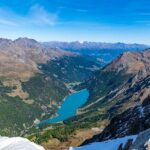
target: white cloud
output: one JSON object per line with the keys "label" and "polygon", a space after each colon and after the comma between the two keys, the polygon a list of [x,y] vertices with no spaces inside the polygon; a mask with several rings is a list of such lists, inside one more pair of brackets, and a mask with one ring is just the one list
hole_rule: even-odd
{"label": "white cloud", "polygon": [[50,13],[45,10],[44,7],[43,7],[39,5],[35,5],[31,7],[28,15],[27,18],[30,19],[31,23],[39,24],[54,25],[55,25],[58,19],[58,17],[57,13]]}
{"label": "white cloud", "polygon": [[0,8],[0,25],[4,25],[15,26],[16,24],[14,20],[13,21],[14,15],[14,14],[8,10],[3,8]]}
{"label": "white cloud", "polygon": [[39,5],[36,5],[32,6],[29,10],[26,15],[22,16],[24,15],[18,14],[8,9],[4,8],[0,8],[0,25],[15,26],[19,26],[26,25],[24,26],[28,25],[26,26],[35,25],[46,25],[51,26],[56,24],[58,19],[58,14],[56,13],[51,13],[46,10],[43,6]]}
{"label": "white cloud", "polygon": [[0,24],[4,25],[15,26],[17,25],[15,22],[3,19],[0,19]]}

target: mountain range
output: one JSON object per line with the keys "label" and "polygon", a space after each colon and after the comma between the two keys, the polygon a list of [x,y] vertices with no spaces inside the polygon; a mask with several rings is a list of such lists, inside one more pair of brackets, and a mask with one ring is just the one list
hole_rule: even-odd
{"label": "mountain range", "polygon": [[56,48],[60,48],[66,50],[71,50],[75,51],[84,50],[104,50],[102,49],[113,50],[140,50],[149,46],[142,44],[135,44],[137,43],[132,44],[120,43],[122,42],[114,43],[98,42],[90,42],[86,41],[82,42],[77,41],[71,42],[62,42],[56,41],[53,41],[49,42],[43,42],[44,46],[47,47]]}
{"label": "mountain range", "polygon": [[[88,78],[80,84],[73,87],[76,90],[80,90],[85,88],[89,90],[90,95],[88,100],[78,111],[78,115],[67,120],[62,124],[58,125],[54,130],[55,132],[59,128],[63,128],[63,130],[66,134],[67,138],[65,141],[66,143],[68,138],[69,140],[74,135],[78,136],[78,132],[81,132],[83,135],[83,131],[88,132],[94,127],[100,132],[103,130],[103,132],[97,135],[92,138],[88,135],[86,135],[87,138],[91,138],[91,140],[87,140],[83,143],[88,145],[88,143],[106,140],[113,138],[121,137],[136,134],[148,128],[144,127],[140,128],[141,126],[134,129],[132,128],[137,124],[136,120],[141,120],[136,116],[140,116],[140,111],[143,107],[143,104],[149,95],[149,88],[150,62],[150,50],[148,49],[143,51],[133,52],[126,52],[119,56],[108,64],[102,68],[96,71]],[[44,137],[49,138],[48,132],[53,132],[45,127],[43,135],[38,136],[41,131],[37,132],[39,133],[31,137],[35,138],[43,141]],[[124,122],[129,116],[133,122],[132,116],[134,113],[135,117],[135,124],[129,120],[127,122],[128,126],[124,126],[127,128],[122,128]],[[147,114],[145,119],[149,117],[149,113],[147,109]],[[84,138],[77,144],[83,144],[81,142]],[[63,140],[60,145],[56,145],[59,147],[62,143],[63,146]],[[119,115],[121,115],[121,119],[119,119]],[[48,147],[52,148],[48,143]],[[114,119],[115,116],[118,119]],[[114,132],[114,126],[116,130]],[[146,121],[145,124],[147,126]],[[60,138],[57,139],[61,140]]]}
{"label": "mountain range", "polygon": [[[81,43],[77,42],[69,43],[58,42],[44,43],[40,43],[33,39],[24,38],[20,38],[15,40],[4,39],[0,39],[0,121],[0,134],[6,136],[24,136],[33,141],[41,145],[46,149],[56,150],[65,149],[71,146],[76,146],[88,144],[92,142],[100,142],[106,140],[128,136],[135,134],[139,134],[140,132],[150,128],[149,120],[150,108],[149,104],[150,80],[150,50],[146,45],[115,43],[116,44],[87,42]],[[77,110],[77,115],[57,124],[45,124],[39,127],[38,125],[41,121],[55,116],[58,109],[61,105],[65,97],[75,91],[81,90],[86,88],[89,92],[89,97],[86,103]],[[104,50],[104,54],[120,51],[107,60],[104,60],[99,53]],[[101,57],[104,61],[99,61]],[[89,52],[93,52],[88,54],[84,51]],[[112,60],[113,57],[117,57],[116,58]]]}
{"label": "mountain range", "polygon": [[143,50],[150,47],[148,45],[140,44],[133,44],[119,43],[121,42],[115,43],[97,42],[90,42],[86,41],[82,42],[77,41],[73,42],[66,42],[52,41],[50,42],[44,42],[42,43],[44,46],[45,47],[61,49],[78,53],[82,55],[90,56],[92,58],[96,61],[97,61],[104,65],[103,66],[110,62],[118,56],[123,53],[129,51],[138,51]]}

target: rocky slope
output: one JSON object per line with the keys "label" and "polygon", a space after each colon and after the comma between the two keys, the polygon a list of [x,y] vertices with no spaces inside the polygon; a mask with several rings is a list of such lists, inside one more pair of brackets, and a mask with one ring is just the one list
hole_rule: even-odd
{"label": "rocky slope", "polygon": [[130,150],[138,149],[139,150],[149,150],[150,148],[150,129],[148,129],[144,131],[139,134],[136,139],[134,143],[133,141],[133,143],[129,149]]}
{"label": "rocky slope", "polygon": [[0,77],[4,77],[9,79],[11,78],[24,81],[28,80],[31,77],[35,74],[40,72],[40,70],[38,68],[38,64],[44,64],[49,60],[51,60],[65,56],[69,56],[72,55],[73,57],[73,54],[62,51],[60,51],[53,49],[44,49],[41,44],[36,41],[32,39],[22,38],[20,38],[14,41],[13,41],[6,39],[0,39],[0,64],[1,68],[0,73]]}
{"label": "rocky slope", "polygon": [[150,61],[150,50],[148,49],[142,52],[127,52],[122,55],[117,59],[116,59],[109,65],[103,70],[108,71],[114,71],[119,72],[121,71],[125,73],[126,74],[135,74],[137,76],[142,78],[148,75],[149,73],[150,75],[150,65],[149,67]]}
{"label": "rocky slope", "polygon": [[110,123],[104,130],[101,134],[95,136],[91,139],[84,142],[84,144],[90,143],[92,142],[96,142],[105,140],[117,138],[126,136],[139,134],[141,132],[145,130],[150,128],[150,97],[148,96],[143,102],[142,104],[136,104],[138,105],[134,107],[129,109],[113,118]]}
{"label": "rocky slope", "polygon": [[114,140],[109,140],[101,142],[97,142],[91,143],[87,145],[82,146],[74,148],[70,148],[69,150],[102,150],[100,149],[105,150],[129,150],[129,148],[135,140],[137,136],[138,135],[135,135],[131,136],[127,136],[122,138],[112,139]]}
{"label": "rocky slope", "polygon": [[150,129],[148,129],[144,131],[139,133],[138,135],[127,136],[120,138],[118,138],[110,140],[106,140],[106,141],[90,143],[90,144],[75,148],[70,148],[70,150],[97,150],[101,149],[108,150],[149,150],[150,148]]}
{"label": "rocky slope", "polygon": [[140,132],[145,130],[146,129],[150,128],[150,123],[149,125],[150,119],[150,97],[148,96],[144,101],[142,104],[136,104],[138,105],[134,107],[129,109],[121,114],[116,116],[117,117],[113,118],[109,125],[103,132],[102,138],[108,138],[120,137],[128,135],[138,134]]}
{"label": "rocky slope", "polygon": [[[130,80],[124,84],[120,90],[120,92],[114,97],[110,97],[108,102],[105,103],[107,108],[108,104],[109,106],[109,101],[114,101],[117,102],[112,104],[112,106],[108,111],[111,115],[110,120],[111,118],[111,120],[110,124],[106,127],[102,133],[93,137],[93,138],[88,140],[84,142],[84,144],[111,139],[130,135],[134,135],[139,133],[149,128],[150,128],[149,120],[150,116],[150,71],[149,73],[150,66],[149,61],[150,63],[150,50],[146,50],[146,51],[138,53],[126,53],[117,59],[113,61],[110,65],[106,66],[103,70],[108,72],[112,70],[119,73],[120,72],[124,74],[130,74]],[[102,106],[102,104],[104,103],[100,102]]]}
{"label": "rocky slope", "polygon": [[142,52],[129,52],[125,53],[113,61],[105,67],[99,71],[96,72],[89,80],[82,84],[78,87],[76,88],[88,88],[90,92],[90,96],[88,102],[81,108],[80,109],[78,113],[79,114],[77,117],[70,119],[75,123],[84,122],[91,123],[95,122],[99,122],[98,124],[99,126],[102,122],[102,127],[108,123],[108,121],[118,114],[119,114],[130,108],[135,106],[138,104],[143,102],[144,100],[149,94],[150,89],[149,88],[150,61],[150,51],[149,49]]}
{"label": "rocky slope", "polygon": [[[127,115],[123,114],[120,118],[115,120],[116,122],[110,129],[106,128],[104,135],[105,135],[101,140],[105,140],[110,138],[121,137],[127,135],[137,134],[139,132],[145,130],[148,125],[146,121],[149,117],[149,109],[146,109],[145,104],[150,91],[149,87],[150,85],[150,77],[149,73],[150,59],[149,57],[150,51],[149,49],[142,52],[127,52],[120,56],[105,67],[97,71],[93,74],[89,80],[87,80],[75,88],[80,89],[87,88],[90,93],[89,99],[85,105],[78,110],[78,115],[63,122],[63,124],[58,124],[57,128],[52,125],[53,131],[48,127],[32,135],[30,139],[36,142],[39,141],[46,146],[51,148],[52,146],[51,142],[55,141],[57,143],[65,143],[65,148],[67,148],[69,139],[75,135],[77,130],[81,131],[80,132],[84,130],[91,131],[93,127],[96,128],[96,131],[101,132],[109,123],[111,119],[118,115],[123,113],[123,112],[128,111]],[[90,141],[86,141],[84,144],[97,141],[96,139],[100,140],[100,135],[103,135],[103,133],[96,136]],[[144,115],[147,117],[143,120],[140,124],[143,107],[148,112]],[[73,146],[77,146],[82,143],[85,138],[84,138]],[[139,124],[135,126],[137,122],[133,123],[137,120]],[[61,133],[66,133],[60,137]],[[127,131],[125,127],[129,127]],[[96,132],[92,135],[98,134]],[[55,132],[55,135],[52,133]],[[57,142],[56,141],[56,136],[57,138]],[[144,126],[140,125],[143,124]],[[89,136],[86,137],[90,138]],[[61,131],[58,130],[61,129]],[[120,135],[117,134],[120,133]]]}

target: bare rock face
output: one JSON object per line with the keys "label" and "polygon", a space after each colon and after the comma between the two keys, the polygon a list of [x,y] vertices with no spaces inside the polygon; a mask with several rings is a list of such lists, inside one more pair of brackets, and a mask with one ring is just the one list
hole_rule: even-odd
{"label": "bare rock face", "polygon": [[146,130],[145,131],[140,133],[133,144],[130,148],[129,150],[150,150],[150,129]]}
{"label": "bare rock face", "polygon": [[1,79],[3,77],[6,79],[12,80],[10,79],[17,80],[25,81],[27,80],[35,74],[40,72],[37,66],[39,64],[44,64],[48,61],[52,60],[56,58],[61,58],[59,57],[71,55],[68,51],[68,53],[60,50],[53,49],[49,49],[43,48],[43,46],[38,42],[32,39],[24,38],[20,38],[14,41],[6,39],[0,39],[0,75]]}
{"label": "bare rock face", "polygon": [[142,52],[126,52],[115,60],[109,65],[104,69],[107,70],[113,70],[118,72],[122,71],[127,74],[135,74],[139,76],[140,78],[145,77],[150,74],[150,49],[148,49]]}
{"label": "bare rock face", "polygon": [[[110,123],[104,130],[101,134],[97,135],[96,134],[93,138],[86,141],[82,144],[87,144],[93,142],[105,141],[105,140],[117,138],[126,136],[131,135],[136,135],[142,132],[139,136],[138,140],[140,141],[140,137],[145,143],[143,145],[149,140],[150,136],[150,97],[149,95],[143,102],[142,104],[138,102],[137,101],[137,105],[132,107],[120,114],[113,118]],[[149,84],[148,84],[150,80],[148,77],[146,81],[145,79],[144,85],[143,83],[139,88],[144,87],[149,87]],[[147,142],[147,146],[149,145]],[[142,131],[146,130],[145,132]],[[137,150],[141,150],[140,149],[137,149]],[[141,149],[142,150],[144,150],[145,149]],[[147,130],[148,128],[149,130]],[[135,145],[137,145],[136,143]],[[142,138],[143,137],[145,138]]]}
{"label": "bare rock face", "polygon": [[9,138],[7,137],[0,137],[0,150],[44,150],[44,148],[32,142],[31,142],[28,140],[24,138],[18,137]]}
{"label": "bare rock face", "polygon": [[118,148],[118,150],[129,150],[129,149],[133,142],[133,139],[129,139],[125,144],[124,146],[122,142]]}
{"label": "bare rock face", "polygon": [[144,147],[147,149],[145,150],[150,150],[150,138],[145,144]]}

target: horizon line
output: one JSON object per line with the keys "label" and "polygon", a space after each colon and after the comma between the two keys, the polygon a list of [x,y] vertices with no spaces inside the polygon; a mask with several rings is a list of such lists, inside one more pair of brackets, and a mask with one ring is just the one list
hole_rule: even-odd
{"label": "horizon line", "polygon": [[27,39],[34,40],[41,43],[55,42],[59,42],[64,43],[62,42],[67,43],[72,43],[77,42],[81,44],[86,43],[84,42],[93,43],[97,43],[112,44],[120,44],[118,43],[123,44],[127,44],[131,45],[136,44],[141,45],[150,46],[150,44],[146,43],[148,44],[146,44],[135,42],[125,42],[121,41],[123,42],[119,41],[111,42],[103,41],[99,41],[85,40],[82,41],[78,40],[70,40],[72,41],[65,40],[67,41],[63,40],[45,40],[43,41],[35,39],[37,38],[26,37],[28,36],[22,37],[21,36],[17,38],[10,38],[4,37],[0,37],[0,39],[2,39],[14,41],[18,39]]}

